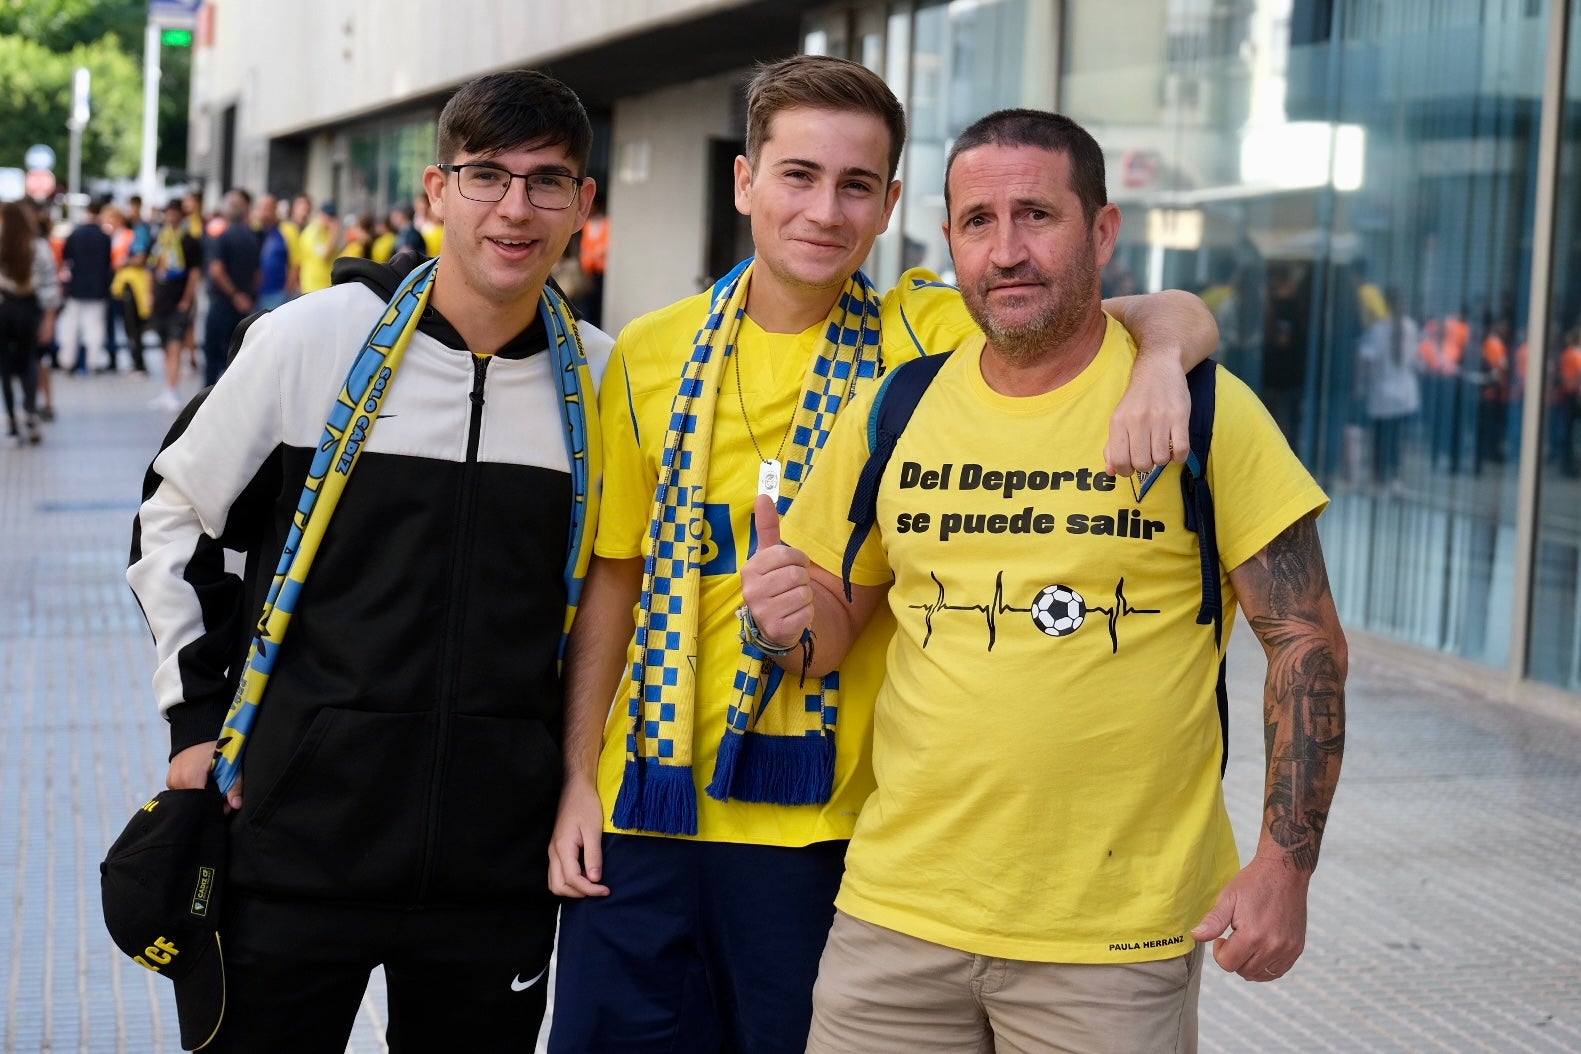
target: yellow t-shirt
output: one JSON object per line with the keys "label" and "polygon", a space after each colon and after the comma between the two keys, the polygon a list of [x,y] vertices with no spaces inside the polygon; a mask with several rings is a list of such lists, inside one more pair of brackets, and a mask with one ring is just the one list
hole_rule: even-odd
{"label": "yellow t-shirt", "polygon": [[1364,327],[1369,327],[1377,321],[1390,319],[1391,313],[1386,298],[1378,286],[1371,283],[1363,283],[1357,287],[1356,294],[1362,317]]}
{"label": "yellow t-shirt", "polygon": [[444,226],[440,223],[434,223],[421,232],[426,246],[427,256],[436,258],[441,253],[444,235]]}
{"label": "yellow t-shirt", "polygon": [[301,248],[300,244],[301,230],[293,221],[287,220],[280,222],[278,227],[286,243],[288,250],[288,259],[291,266],[300,267],[301,261]]}
{"label": "yellow t-shirt", "polygon": [[[869,751],[872,704],[882,677],[883,654],[893,626],[887,615],[868,626],[841,669],[834,789],[831,800],[824,805],[790,806],[718,801],[706,794],[731,700],[740,650],[736,610],[741,603],[739,571],[753,544],[751,510],[757,491],[759,456],[749,435],[747,421],[764,455],[772,457],[790,422],[810,364],[823,338],[824,322],[798,334],[769,334],[746,318],[737,337],[741,388],[733,366],[726,368],[718,397],[706,493],[708,533],[702,555],[697,686],[692,751],[700,840],[792,846],[850,837],[858,810],[873,788]],[[681,373],[708,307],[702,293],[636,320],[623,330],[615,347],[599,400],[604,451],[604,486],[595,551],[608,559],[643,556],[668,420]],[[910,274],[885,300],[883,355],[890,366],[917,356],[915,338],[931,349],[950,350],[975,329],[955,290],[925,281],[932,275]],[[597,781],[609,831],[620,831],[608,820],[625,770],[628,680],[623,680],[604,733]]]}
{"label": "yellow t-shirt", "polygon": [[[1102,454],[1110,417],[1129,380],[1136,347],[1112,319],[1097,359],[1072,381],[1045,395],[1015,399],[993,392],[979,372],[983,337],[971,339],[942,368],[905,429],[884,475],[876,523],[854,566],[854,582],[889,584],[888,605],[897,623],[875,712],[873,746],[877,791],[861,809],[837,906],[871,923],[972,953],[1033,961],[1097,963],[1169,959],[1192,948],[1190,934],[1239,865],[1219,780],[1222,744],[1215,689],[1221,656],[1210,626],[1195,624],[1201,598],[1198,538],[1185,527],[1178,466],[1170,466],[1139,505],[1128,480],[1107,475]],[[1226,574],[1326,499],[1246,386],[1220,369],[1210,472],[1223,577],[1226,645],[1236,603]],[[850,529],[845,516],[866,456],[871,390],[842,417],[783,527],[785,540],[837,575]]]}
{"label": "yellow t-shirt", "polygon": [[394,254],[397,236],[394,232],[387,231],[374,239],[370,249],[370,259],[376,263],[384,263],[389,261]]}
{"label": "yellow t-shirt", "polygon": [[1223,304],[1234,292],[1234,287],[1227,283],[1220,283],[1209,287],[1201,292],[1200,297],[1209,310],[1216,315]]}
{"label": "yellow t-shirt", "polygon": [[331,241],[331,233],[328,227],[315,218],[302,230],[299,240],[301,258],[299,266],[299,288],[303,294],[331,287],[332,282],[332,263],[335,256],[335,247]]}

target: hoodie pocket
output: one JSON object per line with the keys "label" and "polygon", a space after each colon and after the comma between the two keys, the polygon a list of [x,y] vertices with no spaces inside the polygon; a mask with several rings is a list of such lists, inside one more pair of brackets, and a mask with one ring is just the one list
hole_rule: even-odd
{"label": "hoodie pocket", "polygon": [[547,897],[547,849],[557,806],[562,773],[560,746],[542,722],[533,719],[454,715],[450,729],[450,748],[442,797],[432,894],[438,902],[468,902]]}
{"label": "hoodie pocket", "polygon": [[356,899],[387,903],[408,903],[418,895],[427,829],[427,805],[433,761],[433,715],[426,713],[379,713],[339,708],[322,708],[277,778],[262,790],[262,796],[233,835],[232,872],[237,884],[264,892],[329,899]]}

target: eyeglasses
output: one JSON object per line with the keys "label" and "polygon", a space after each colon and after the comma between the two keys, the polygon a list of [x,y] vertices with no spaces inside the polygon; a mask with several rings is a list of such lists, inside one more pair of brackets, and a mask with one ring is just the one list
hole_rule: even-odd
{"label": "eyeglasses", "polygon": [[548,210],[565,210],[575,203],[579,189],[585,178],[553,172],[513,173],[493,164],[437,164],[441,171],[457,174],[459,193],[470,200],[492,203],[503,200],[513,181],[519,179],[523,181],[528,200],[535,207]]}

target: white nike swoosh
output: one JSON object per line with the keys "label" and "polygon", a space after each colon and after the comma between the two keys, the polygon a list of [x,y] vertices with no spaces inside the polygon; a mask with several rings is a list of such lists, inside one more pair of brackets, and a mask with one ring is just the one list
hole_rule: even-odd
{"label": "white nike swoosh", "polygon": [[523,991],[533,986],[547,974],[549,968],[547,964],[541,972],[531,979],[525,982],[521,982],[519,974],[511,981],[511,989],[514,991]]}

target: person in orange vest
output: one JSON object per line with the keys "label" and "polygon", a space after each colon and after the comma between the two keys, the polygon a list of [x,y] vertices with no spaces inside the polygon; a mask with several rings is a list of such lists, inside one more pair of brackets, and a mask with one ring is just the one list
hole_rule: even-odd
{"label": "person in orange vest", "polygon": [[595,200],[592,213],[581,233],[579,259],[582,270],[588,280],[586,294],[582,297],[578,307],[591,324],[601,327],[604,285],[609,245],[610,221],[605,212],[602,200]]}
{"label": "person in orange vest", "polygon": [[1510,326],[1508,320],[1500,318],[1489,327],[1481,346],[1481,386],[1479,407],[1477,413],[1477,465],[1486,461],[1503,462],[1506,458],[1504,443],[1508,411],[1507,394],[1510,382],[1510,359],[1508,341]]}
{"label": "person in orange vest", "polygon": [[1454,459],[1456,397],[1462,346],[1451,342],[1447,332],[1450,320],[1429,319],[1424,324],[1423,337],[1418,347],[1418,368],[1421,373],[1424,418],[1429,456],[1435,466],[1441,457],[1452,466]]}
{"label": "person in orange vest", "polygon": [[1581,328],[1575,328],[1566,335],[1565,345],[1556,362],[1555,417],[1558,423],[1556,442],[1558,458],[1564,475],[1574,478],[1581,474],[1581,464],[1578,460],[1575,442],[1578,418],[1581,418]]}

